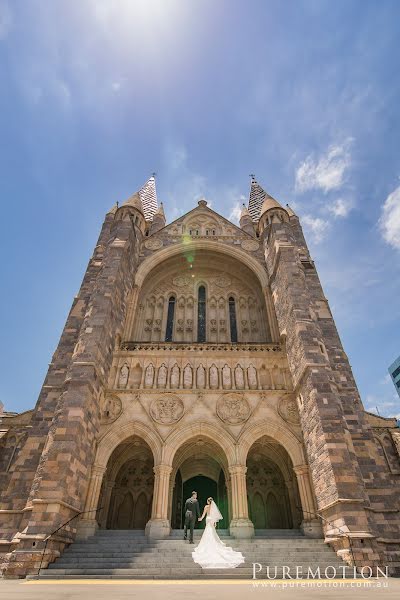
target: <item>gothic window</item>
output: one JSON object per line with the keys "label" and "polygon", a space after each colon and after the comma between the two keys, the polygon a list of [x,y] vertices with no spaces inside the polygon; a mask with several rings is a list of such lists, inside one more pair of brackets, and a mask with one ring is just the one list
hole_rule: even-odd
{"label": "gothic window", "polygon": [[206,291],[204,286],[200,286],[198,292],[198,317],[197,340],[199,342],[206,342]]}
{"label": "gothic window", "polygon": [[236,315],[235,299],[233,297],[229,297],[229,310],[230,326],[231,342],[235,343],[238,342],[237,326]]}
{"label": "gothic window", "polygon": [[175,297],[172,295],[169,299],[168,305],[167,320],[165,340],[166,342],[172,341],[173,335],[174,314],[175,312]]}

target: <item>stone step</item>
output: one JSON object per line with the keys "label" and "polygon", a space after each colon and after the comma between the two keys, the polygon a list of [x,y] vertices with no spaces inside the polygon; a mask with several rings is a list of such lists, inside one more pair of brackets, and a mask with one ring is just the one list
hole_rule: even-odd
{"label": "stone step", "polygon": [[49,568],[40,572],[40,578],[125,578],[154,579],[230,578],[251,579],[253,571],[253,563],[262,563],[264,573],[267,566],[274,570],[277,565],[277,577],[283,577],[282,565],[286,565],[293,573],[299,564],[306,573],[309,567],[314,570],[319,566],[322,571],[329,566],[336,567],[341,576],[344,564],[323,540],[307,538],[296,530],[257,531],[259,535],[249,540],[232,538],[227,530],[219,530],[219,534],[227,545],[243,553],[246,561],[234,569],[203,569],[192,560],[192,553],[204,531],[198,529],[195,533],[195,544],[184,543],[182,530],[174,530],[168,538],[161,540],[150,540],[143,535],[143,531],[123,531],[101,530],[86,540],[79,540],[71,545]]}

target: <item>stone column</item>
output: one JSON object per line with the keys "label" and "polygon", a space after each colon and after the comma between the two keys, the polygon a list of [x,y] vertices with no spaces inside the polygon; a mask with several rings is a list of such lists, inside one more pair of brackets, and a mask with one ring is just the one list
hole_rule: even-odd
{"label": "stone column", "polygon": [[170,523],[168,519],[169,484],[170,474],[172,470],[171,466],[163,464],[154,465],[153,469],[155,474],[153,501],[151,518],[146,525],[145,531],[147,536],[154,539],[161,539],[167,537],[171,531]]}
{"label": "stone column", "polygon": [[102,529],[106,529],[107,525],[108,516],[110,507],[111,497],[113,489],[114,489],[115,481],[107,481],[105,489],[103,504],[102,510],[100,514],[100,526]]}
{"label": "stone column", "polygon": [[308,537],[323,537],[321,522],[316,513],[316,508],[310,480],[310,471],[308,465],[305,464],[294,467],[293,469],[296,475],[301,503],[301,507],[303,511],[303,519],[300,527],[305,535]]}
{"label": "stone column", "polygon": [[93,465],[91,473],[84,511],[87,514],[83,514],[78,524],[77,531],[77,539],[84,539],[94,534],[98,527],[97,517],[98,517],[96,510],[98,508],[98,504],[103,477],[106,467],[98,465]]}
{"label": "stone column", "polygon": [[235,465],[228,468],[231,478],[232,519],[230,525],[230,531],[233,536],[237,538],[250,538],[254,536],[254,526],[248,516],[248,507],[247,496],[246,477],[247,467],[244,465]]}

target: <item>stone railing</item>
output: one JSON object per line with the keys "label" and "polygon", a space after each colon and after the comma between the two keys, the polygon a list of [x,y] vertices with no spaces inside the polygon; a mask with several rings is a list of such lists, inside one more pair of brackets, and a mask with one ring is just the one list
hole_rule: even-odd
{"label": "stone railing", "polygon": [[157,342],[125,341],[120,344],[120,351],[152,351],[156,350],[167,351],[182,351],[215,352],[282,352],[280,345],[273,343],[211,343],[175,342],[165,342],[161,341]]}

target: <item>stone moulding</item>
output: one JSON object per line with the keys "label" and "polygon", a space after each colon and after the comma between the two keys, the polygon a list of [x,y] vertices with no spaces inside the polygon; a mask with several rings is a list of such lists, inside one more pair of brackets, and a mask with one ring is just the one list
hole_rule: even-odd
{"label": "stone moulding", "polygon": [[282,352],[282,349],[279,345],[271,343],[239,343],[235,344],[223,343],[196,343],[174,342],[149,342],[125,341],[121,343],[120,350],[125,351],[163,350],[168,351],[199,351],[204,352],[208,351],[217,352],[244,352]]}

